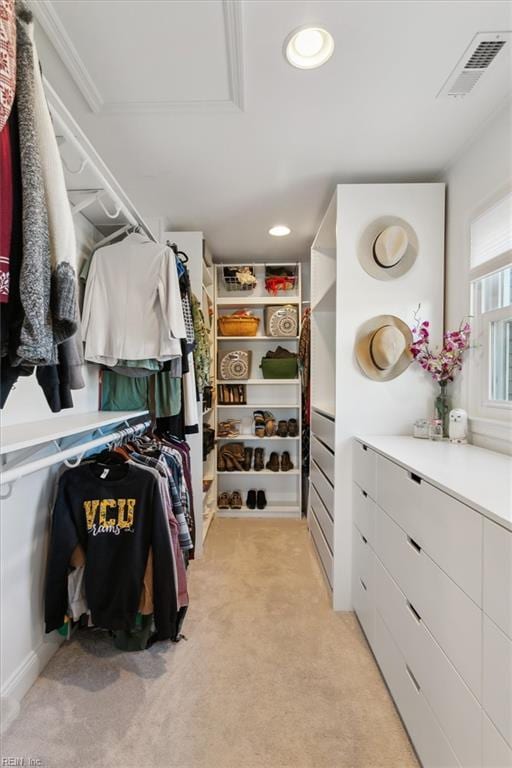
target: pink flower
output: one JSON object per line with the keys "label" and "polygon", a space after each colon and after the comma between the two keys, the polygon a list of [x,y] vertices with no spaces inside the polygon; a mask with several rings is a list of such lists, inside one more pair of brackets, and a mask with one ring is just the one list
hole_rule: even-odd
{"label": "pink flower", "polygon": [[444,334],[442,350],[432,351],[429,345],[429,329],[430,325],[428,321],[421,322],[418,317],[413,333],[413,342],[410,348],[411,355],[432,378],[438,383],[453,381],[457,371],[461,370],[465,351],[470,347],[471,325],[465,321],[458,330],[448,331]]}

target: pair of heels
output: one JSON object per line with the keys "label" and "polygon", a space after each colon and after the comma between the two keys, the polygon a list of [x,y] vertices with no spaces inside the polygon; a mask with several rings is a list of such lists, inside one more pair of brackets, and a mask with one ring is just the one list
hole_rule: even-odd
{"label": "pair of heels", "polygon": [[277,429],[276,420],[273,414],[268,411],[257,410],[253,412],[254,434],[258,437],[271,437],[275,435]]}
{"label": "pair of heels", "polygon": [[248,491],[246,504],[247,504],[248,509],[253,510],[257,508],[259,510],[263,510],[267,505],[266,495],[264,490],[256,490],[252,489]]}
{"label": "pair of heels", "polygon": [[285,451],[280,458],[278,452],[272,452],[269,460],[266,465],[266,467],[268,470],[276,472],[281,471],[285,472],[293,469],[294,466],[291,460],[289,452]]}
{"label": "pair of heels", "polygon": [[218,509],[242,509],[242,497],[240,491],[235,491],[231,493],[227,492],[223,492],[219,494],[218,499]]}
{"label": "pair of heels", "polygon": [[296,419],[290,419],[288,420],[282,420],[278,421],[277,434],[280,437],[298,437],[298,423]]}

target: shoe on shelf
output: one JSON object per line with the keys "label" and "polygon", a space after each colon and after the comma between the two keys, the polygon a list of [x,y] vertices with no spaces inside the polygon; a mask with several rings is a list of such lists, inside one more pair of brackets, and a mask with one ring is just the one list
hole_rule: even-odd
{"label": "shoe on shelf", "polygon": [[281,420],[278,422],[277,435],[280,437],[288,437],[289,432],[288,429],[288,422],[285,420]]}
{"label": "shoe on shelf", "polygon": [[246,504],[247,504],[248,509],[253,510],[256,508],[256,490],[252,489],[248,491]]}
{"label": "shoe on shelf", "polygon": [[290,458],[290,455],[288,451],[284,451],[281,457],[281,471],[285,472],[293,469],[295,467],[294,466]]}
{"label": "shoe on shelf", "polygon": [[219,423],[217,429],[217,435],[219,438],[234,437],[238,437],[240,433],[240,420],[231,419],[231,420],[224,421]]}
{"label": "shoe on shelf", "polygon": [[243,470],[246,471],[250,471],[251,467],[252,460],[253,454],[253,448],[251,447],[246,446],[244,450],[244,455]]}
{"label": "shoe on shelf", "polygon": [[291,437],[297,437],[299,433],[298,428],[298,424],[297,419],[289,419],[288,422],[288,435]]}
{"label": "shoe on shelf", "polygon": [[265,421],[264,412],[259,410],[253,411],[253,420],[254,432],[255,436],[260,437],[265,437]]}
{"label": "shoe on shelf", "polygon": [[227,492],[223,492],[219,494],[218,499],[218,508],[221,509],[229,509],[230,505],[230,494]]}
{"label": "shoe on shelf", "polygon": [[264,469],[264,448],[255,448],[254,455],[254,471],[260,471]]}
{"label": "shoe on shelf", "polygon": [[217,458],[217,470],[220,472],[225,472],[227,469],[226,464],[223,453],[219,450]]}
{"label": "shoe on shelf", "polygon": [[270,456],[270,458],[266,465],[267,469],[274,472],[278,472],[279,470],[279,457],[278,453],[274,452],[272,452]]}
{"label": "shoe on shelf", "polygon": [[241,509],[242,507],[242,497],[240,492],[238,491],[233,491],[230,498],[230,508],[233,509]]}
{"label": "shoe on shelf", "polygon": [[267,504],[266,496],[264,490],[258,490],[257,494],[257,498],[256,505],[258,510],[262,510],[266,508]]}
{"label": "shoe on shelf", "polygon": [[271,412],[266,411],[264,412],[265,422],[265,436],[270,437],[275,436],[277,427],[276,424],[276,420],[274,416]]}

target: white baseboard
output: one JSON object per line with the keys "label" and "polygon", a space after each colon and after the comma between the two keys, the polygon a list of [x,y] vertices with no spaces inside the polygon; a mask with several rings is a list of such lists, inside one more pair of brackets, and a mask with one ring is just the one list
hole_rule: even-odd
{"label": "white baseboard", "polygon": [[22,699],[35,682],[49,661],[61,645],[63,639],[54,632],[49,640],[43,640],[35,649],[30,652],[22,663],[8,679],[2,687],[0,693],[2,701],[2,710],[6,717],[7,723],[2,716],[2,732],[16,716],[18,709],[17,705]]}

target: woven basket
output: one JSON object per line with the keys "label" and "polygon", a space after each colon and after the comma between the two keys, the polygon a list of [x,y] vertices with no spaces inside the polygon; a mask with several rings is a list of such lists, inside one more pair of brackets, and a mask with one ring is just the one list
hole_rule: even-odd
{"label": "woven basket", "polygon": [[258,330],[260,319],[256,317],[230,316],[218,317],[218,327],[219,335],[224,336],[255,336]]}

